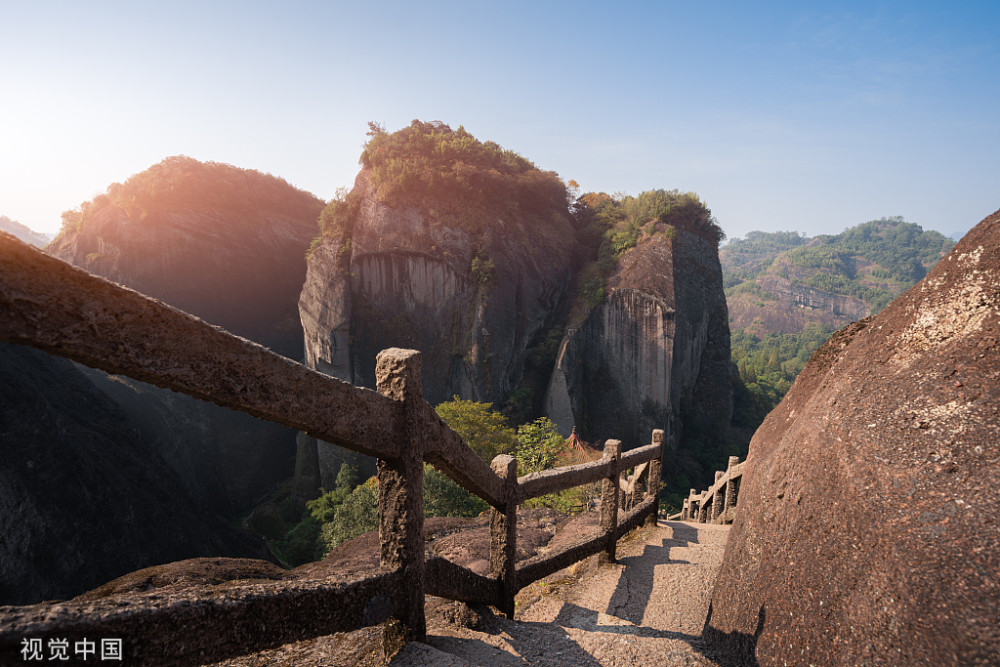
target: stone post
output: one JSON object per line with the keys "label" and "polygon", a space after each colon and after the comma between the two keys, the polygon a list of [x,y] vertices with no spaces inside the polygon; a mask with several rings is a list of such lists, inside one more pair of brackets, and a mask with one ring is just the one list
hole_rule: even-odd
{"label": "stone post", "polygon": [[517,478],[517,460],[510,455],[502,454],[495,457],[491,464],[491,468],[503,481],[503,490],[504,506],[500,509],[491,507],[490,518],[490,555],[489,574],[498,580],[500,598],[498,608],[508,619],[513,619],[515,607],[514,598],[518,590],[516,576],[516,568]]}
{"label": "stone post", "polygon": [[652,434],[652,444],[660,446],[659,455],[650,461],[647,482],[647,497],[655,497],[652,513],[647,518],[645,523],[649,526],[657,526],[659,511],[660,481],[661,477],[663,451],[664,433],[663,429],[655,429]]}
{"label": "stone post", "polygon": [[620,493],[619,481],[620,477],[619,467],[621,451],[621,441],[612,439],[606,441],[604,448],[604,457],[611,460],[611,467],[610,474],[602,482],[602,492],[600,526],[601,532],[607,539],[607,546],[599,559],[601,563],[616,562],[616,550],[618,535],[618,513]]}
{"label": "stone post", "polygon": [[699,502],[697,522],[702,523],[706,523],[708,519],[708,505],[711,500],[704,498]]}
{"label": "stone post", "polygon": [[378,353],[376,375],[377,391],[399,403],[397,432],[405,438],[399,458],[394,460],[377,459],[380,565],[384,568],[403,571],[407,586],[388,592],[392,608],[392,615],[403,624],[408,639],[423,641],[426,637],[424,605],[423,459],[422,440],[416,432],[418,415],[422,401],[421,376],[421,357],[419,351],[391,348]]}
{"label": "stone post", "polygon": [[[712,498],[711,513],[711,521],[715,522],[721,514],[723,506],[724,488],[716,490],[716,491]],[[722,471],[716,471],[715,476],[715,484],[719,483],[725,473]]]}
{"label": "stone post", "polygon": [[696,490],[692,488],[689,492],[687,512],[688,513],[684,520],[691,521],[697,521],[697,510],[694,498],[696,494]]}
{"label": "stone post", "polygon": [[[737,497],[737,486],[738,480],[730,476],[726,483],[725,498],[725,506],[724,511],[728,519],[729,510],[734,509],[736,505]],[[732,468],[739,463],[739,457],[735,456],[730,456],[728,464],[727,473],[731,475]]]}

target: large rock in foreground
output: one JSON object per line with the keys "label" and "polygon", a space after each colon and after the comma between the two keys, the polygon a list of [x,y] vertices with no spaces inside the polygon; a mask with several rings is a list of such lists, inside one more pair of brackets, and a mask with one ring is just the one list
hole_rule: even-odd
{"label": "large rock in foreground", "polygon": [[846,327],[815,354],[782,403],[768,417],[752,441],[739,504],[704,637],[737,665],[1000,665],[1000,523],[996,515],[1000,488],[1000,211],[982,222],[922,281],[875,318]]}

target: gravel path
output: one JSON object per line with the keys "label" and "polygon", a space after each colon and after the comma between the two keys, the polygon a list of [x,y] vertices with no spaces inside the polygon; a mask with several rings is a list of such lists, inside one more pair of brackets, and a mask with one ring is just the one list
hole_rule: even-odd
{"label": "gravel path", "polygon": [[728,526],[663,522],[654,528],[643,529],[619,543],[617,564],[597,567],[592,562],[562,571],[520,592],[516,621],[496,617],[483,632],[449,625],[429,627],[427,644],[411,643],[390,663],[395,667],[414,667],[419,665],[503,667],[524,666],[624,667],[629,666],[708,666],[717,664],[703,652],[700,636],[716,574],[720,566],[729,530]]}

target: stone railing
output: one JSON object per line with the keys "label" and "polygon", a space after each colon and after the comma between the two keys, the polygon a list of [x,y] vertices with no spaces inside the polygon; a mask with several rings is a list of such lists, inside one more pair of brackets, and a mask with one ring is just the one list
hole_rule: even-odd
{"label": "stone railing", "polygon": [[695,489],[691,489],[688,498],[683,501],[682,511],[671,518],[702,523],[731,523],[735,515],[740,485],[745,462],[741,463],[738,457],[729,457],[727,471],[716,471],[714,484],[709,489],[697,494]]}
{"label": "stone railing", "polygon": [[[375,625],[394,618],[404,638],[425,638],[424,594],[473,603],[491,604],[512,618],[517,590],[597,552],[614,562],[617,538],[644,523],[656,523],[664,431],[653,431],[652,444],[622,453],[620,441],[608,440],[601,460],[517,477],[517,459],[501,454],[488,466],[437,415],[421,394],[421,358],[416,350],[383,350],[377,361],[377,391],[360,388],[312,370],[146,296],[79,270],[0,232],[0,341],[29,345],[114,374],[121,374],[276,422],[377,459],[380,567],[361,577],[303,581],[232,582],[208,595],[190,591],[138,594],[130,598],[0,608],[0,664],[16,663],[26,637],[123,636],[125,663],[149,665],[204,664],[308,638]],[[425,460],[491,505],[489,576],[483,576],[439,557],[425,558],[422,496]],[[602,480],[600,531],[578,544],[516,564],[516,511],[524,500]]]}

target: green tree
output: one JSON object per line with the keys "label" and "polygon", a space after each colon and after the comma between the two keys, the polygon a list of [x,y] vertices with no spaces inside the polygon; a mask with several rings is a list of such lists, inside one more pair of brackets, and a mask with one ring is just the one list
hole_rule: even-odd
{"label": "green tree", "polygon": [[441,403],[435,409],[439,417],[467,443],[487,464],[498,454],[511,452],[515,448],[516,434],[502,414],[493,410],[491,404],[462,399],[455,395],[452,400]]}
{"label": "green tree", "polygon": [[490,507],[485,501],[467,491],[429,464],[424,464],[424,488],[423,492],[424,512],[425,517],[449,516],[462,517],[476,517]]}
{"label": "green tree", "polygon": [[377,478],[372,477],[364,483],[354,488],[335,509],[333,520],[322,525],[319,534],[323,547],[323,555],[327,554],[342,543],[369,531],[376,530],[378,526],[377,520],[378,486]]}
{"label": "green tree", "polygon": [[519,426],[517,432],[517,447],[515,456],[518,460],[518,475],[535,472],[554,467],[559,457],[567,451],[567,445],[565,440],[558,432],[554,424],[546,417],[541,417],[532,422]]}

